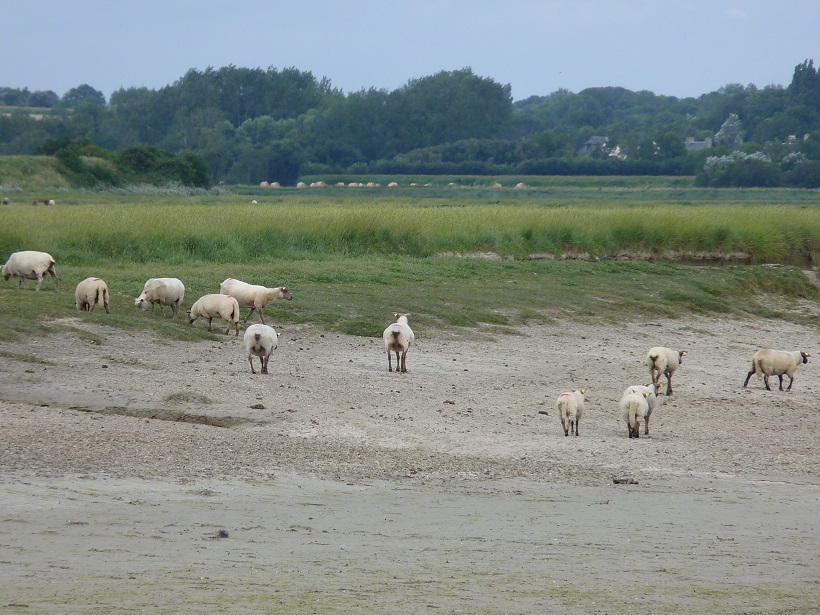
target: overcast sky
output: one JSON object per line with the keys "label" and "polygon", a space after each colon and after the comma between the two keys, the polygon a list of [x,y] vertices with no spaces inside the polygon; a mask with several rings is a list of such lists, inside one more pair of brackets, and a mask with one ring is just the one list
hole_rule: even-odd
{"label": "overcast sky", "polygon": [[55,91],[60,97],[77,85],[87,84],[109,96],[118,88],[143,87],[157,89],[175,82],[189,70],[232,65],[251,68],[295,68],[329,80],[332,86],[348,92],[372,88],[394,90],[412,79],[471,66],[474,73],[511,86],[514,101],[563,89],[578,92],[586,87],[617,86],[679,97],[698,96],[732,83],[788,86],[796,65],[811,58],[820,66],[820,0],[289,0],[39,0],[33,3],[16,0],[0,0],[0,86]]}

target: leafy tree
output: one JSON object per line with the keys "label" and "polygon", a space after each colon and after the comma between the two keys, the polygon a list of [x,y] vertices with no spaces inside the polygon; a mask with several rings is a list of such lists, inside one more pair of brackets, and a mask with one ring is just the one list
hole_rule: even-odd
{"label": "leafy tree", "polygon": [[722,124],[714,139],[716,143],[723,145],[730,149],[735,149],[741,146],[743,142],[743,135],[742,137],[743,127],[742,122],[736,113],[730,113],[726,120]]}
{"label": "leafy tree", "polygon": [[103,93],[86,84],[81,85],[71,89],[64,95],[60,101],[62,107],[75,109],[84,104],[103,107],[107,104]]}

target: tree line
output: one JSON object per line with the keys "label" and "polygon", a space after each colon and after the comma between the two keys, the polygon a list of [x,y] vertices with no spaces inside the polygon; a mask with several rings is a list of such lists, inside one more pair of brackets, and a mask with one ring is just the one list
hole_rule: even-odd
{"label": "tree line", "polygon": [[160,161],[163,152],[175,154],[178,164],[191,166],[180,175],[201,181],[203,171],[216,181],[249,184],[270,180],[293,185],[302,175],[380,173],[403,174],[474,174],[695,175],[702,185],[777,185],[820,186],[820,73],[809,59],[796,66],[788,87],[732,84],[698,97],[680,98],[615,87],[589,88],[575,94],[566,90],[513,102],[510,86],[477,75],[469,68],[412,79],[394,91],[371,88],[345,94],[325,80],[296,69],[226,67],[191,70],[174,83],[160,89],[120,88],[107,101],[102,93],[84,83],[63,95],[0,86],[0,154],[56,154],[73,144],[62,157],[73,162],[75,172],[87,182],[107,183],[102,169],[82,171],[70,154],[92,147],[119,154],[133,148]]}

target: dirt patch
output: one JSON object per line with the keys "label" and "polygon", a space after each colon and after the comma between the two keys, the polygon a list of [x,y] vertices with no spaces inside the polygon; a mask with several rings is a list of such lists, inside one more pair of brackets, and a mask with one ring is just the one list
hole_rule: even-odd
{"label": "dirt patch", "polygon": [[[299,325],[284,328],[268,376],[251,375],[240,338],[198,343],[173,342],[147,334],[117,333],[79,318],[71,324],[99,335],[100,345],[68,333],[0,347],[0,407],[4,425],[0,433],[0,538],[6,603],[33,613],[139,612],[296,612],[647,613],[811,613],[820,603],[820,537],[816,512],[820,493],[816,357],[820,336],[815,329],[777,321],[700,319],[611,326],[569,323],[521,329],[517,336],[430,334],[420,337],[408,356],[408,374],[389,374],[380,340],[350,337]],[[674,379],[674,396],[662,399],[653,416],[650,437],[630,441],[616,406],[624,387],[648,380],[643,356],[653,344],[685,349],[688,354]],[[756,378],[742,388],[755,349],[765,346],[808,350],[814,357],[798,369],[792,392],[766,391]],[[579,437],[564,437],[553,405],[560,391],[589,388]]]}

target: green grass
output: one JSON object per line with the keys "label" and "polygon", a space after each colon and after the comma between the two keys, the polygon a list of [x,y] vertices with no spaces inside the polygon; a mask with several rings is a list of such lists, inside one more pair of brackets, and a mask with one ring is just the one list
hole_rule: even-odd
{"label": "green grass", "polygon": [[[326,193],[293,189],[267,192],[256,206],[240,192],[199,196],[62,191],[54,208],[11,205],[2,209],[0,259],[20,249],[46,250],[55,257],[62,290],[54,292],[48,278],[39,293],[16,289],[16,281],[0,282],[0,304],[4,317],[0,340],[74,326],[58,320],[68,316],[121,328],[152,330],[181,340],[224,339],[200,325],[136,311],[132,303],[148,277],[178,276],[186,285],[185,308],[203,294],[217,292],[222,279],[234,277],[269,286],[288,285],[296,298],[274,303],[265,310],[274,324],[312,323],[330,330],[366,336],[378,336],[394,311],[410,312],[417,332],[446,329],[494,334],[516,333],[519,326],[562,319],[614,322],[695,314],[752,315],[809,322],[797,309],[770,307],[820,300],[818,288],[799,268],[754,266],[690,267],[664,262],[625,262],[607,259],[623,251],[662,256],[670,251],[747,252],[754,263],[817,263],[820,240],[820,204],[808,206],[780,191],[769,193],[778,206],[759,204],[756,192],[750,202],[738,201],[733,193],[705,204],[623,199],[566,200],[542,195],[521,199],[511,189],[488,202],[465,189],[448,198],[414,198],[328,188]],[[105,278],[111,290],[112,315],[79,313],[73,306],[73,286],[89,275]],[[559,255],[570,250],[600,256],[601,262],[563,261]],[[579,183],[582,187],[613,195],[634,186]],[[496,252],[503,260],[441,256],[445,253],[469,254],[483,251]],[[556,254],[555,260],[531,260],[529,254]],[[86,333],[89,343],[101,343],[93,334]]]}

